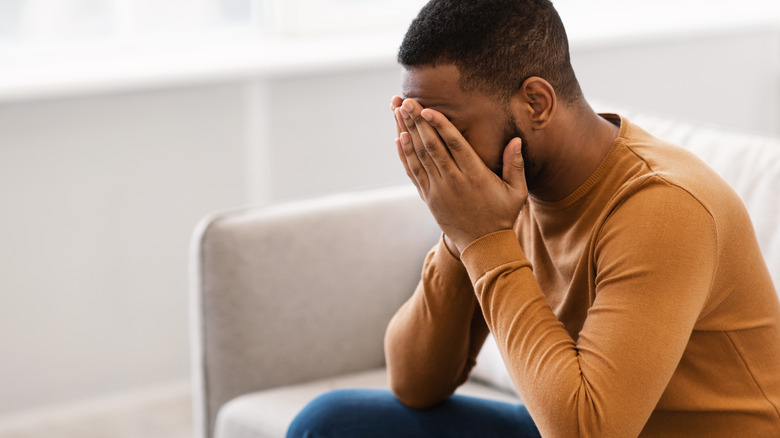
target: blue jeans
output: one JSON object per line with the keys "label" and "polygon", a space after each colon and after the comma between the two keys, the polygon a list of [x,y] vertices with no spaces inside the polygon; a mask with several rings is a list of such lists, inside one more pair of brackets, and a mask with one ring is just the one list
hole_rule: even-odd
{"label": "blue jeans", "polygon": [[329,392],[314,399],[296,417],[288,429],[287,438],[340,438],[363,437],[379,438],[450,437],[541,437],[525,407],[521,404],[513,404],[459,395],[455,395],[431,409],[422,411],[411,409],[400,403],[390,391],[367,389],[347,389]]}

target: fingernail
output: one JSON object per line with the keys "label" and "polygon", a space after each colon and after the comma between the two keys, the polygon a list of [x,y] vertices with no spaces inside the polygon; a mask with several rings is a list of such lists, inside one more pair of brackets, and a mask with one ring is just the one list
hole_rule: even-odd
{"label": "fingernail", "polygon": [[399,110],[403,118],[410,118],[410,116],[405,107],[403,107]]}
{"label": "fingernail", "polygon": [[408,144],[410,140],[409,135],[408,133],[404,132],[402,132],[400,136],[400,140],[403,145],[404,145]]}
{"label": "fingernail", "polygon": [[411,102],[407,100],[402,105],[402,106],[406,111],[410,112],[412,111],[414,107],[412,103]]}
{"label": "fingernail", "polygon": [[432,114],[428,111],[425,111],[421,112],[421,115],[425,120],[430,122],[432,119]]}

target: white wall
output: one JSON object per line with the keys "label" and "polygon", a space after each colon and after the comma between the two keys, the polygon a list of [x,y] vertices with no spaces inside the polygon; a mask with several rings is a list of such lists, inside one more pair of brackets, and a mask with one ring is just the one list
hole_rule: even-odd
{"label": "white wall", "polygon": [[13,104],[0,106],[0,316],[0,413],[186,378],[188,367],[186,304],[187,246],[191,230],[201,216],[213,209],[242,203],[245,195],[242,157],[245,98],[242,84],[179,90],[172,90]]}
{"label": "white wall", "polygon": [[401,182],[406,177],[402,169],[389,163],[395,158],[389,99],[397,90],[399,68],[395,67],[242,81],[196,87],[4,104],[0,109],[0,290],[3,296],[0,317],[0,414],[187,378],[189,366],[187,324],[187,253],[190,234],[197,221],[211,210]]}
{"label": "white wall", "polygon": [[580,82],[587,97],[630,105],[688,119],[711,122],[743,129],[780,133],[780,32],[775,28],[760,28],[680,37],[674,38],[616,40],[593,45],[573,43],[572,60]]}
{"label": "white wall", "polygon": [[376,186],[405,181],[406,175],[398,163],[393,140],[396,135],[390,110],[390,98],[399,92],[400,68],[389,62],[387,67],[382,67],[307,75],[297,75],[253,81],[249,92],[253,103],[251,118],[253,122],[249,137],[250,158],[247,169],[250,194],[247,202],[254,203],[306,197],[342,190]]}
{"label": "white wall", "polygon": [[[329,192],[406,181],[391,143],[395,134],[388,107],[389,97],[398,92],[399,69],[391,59],[366,67],[242,77],[176,89],[171,87],[0,104],[0,389],[0,414],[188,378],[186,254],[190,232],[199,218],[214,209],[304,197]],[[573,60],[587,96],[691,118],[780,134],[778,119],[780,70],[777,31],[766,30],[671,40],[573,45]]]}

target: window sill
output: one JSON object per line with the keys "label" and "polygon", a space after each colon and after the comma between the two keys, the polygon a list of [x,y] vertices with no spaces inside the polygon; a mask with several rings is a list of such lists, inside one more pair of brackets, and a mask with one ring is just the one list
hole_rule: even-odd
{"label": "window sill", "polygon": [[356,38],[337,37],[325,38],[272,39],[249,34],[204,34],[161,41],[138,41],[40,46],[27,51],[0,49],[0,102],[32,100],[126,91],[224,82],[260,77],[275,77],[350,69],[392,66],[400,37],[397,33]]}

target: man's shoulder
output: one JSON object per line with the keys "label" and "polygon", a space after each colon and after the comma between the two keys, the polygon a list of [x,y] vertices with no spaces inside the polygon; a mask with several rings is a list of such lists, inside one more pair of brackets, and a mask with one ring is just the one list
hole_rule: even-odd
{"label": "man's shoulder", "polygon": [[656,202],[659,206],[670,205],[673,201],[698,203],[712,215],[716,217],[736,209],[744,210],[744,206],[736,193],[722,177],[695,154],[677,144],[655,137],[633,123],[625,121],[629,124],[624,142],[625,151],[642,164],[635,174],[625,182],[627,186],[622,188],[626,196],[640,196],[647,202]]}

